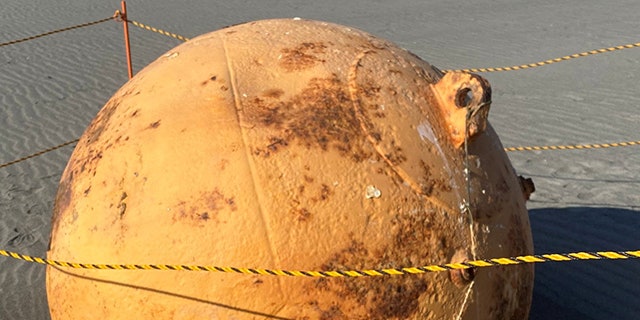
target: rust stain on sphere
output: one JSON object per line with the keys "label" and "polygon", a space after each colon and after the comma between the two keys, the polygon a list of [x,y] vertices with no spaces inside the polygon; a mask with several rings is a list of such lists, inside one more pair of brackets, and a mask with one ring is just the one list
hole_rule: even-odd
{"label": "rust stain on sphere", "polygon": [[[322,22],[299,20],[265,20],[231,27],[197,37],[162,55],[121,88],[101,110],[82,136],[63,174],[56,199],[49,258],[90,263],[190,264],[294,270],[379,269],[449,263],[475,259],[532,254],[529,222],[520,185],[497,136],[487,121],[491,92],[488,82],[475,74],[444,73],[394,44],[354,29]],[[82,270],[47,268],[47,291],[52,319],[82,319],[90,316],[108,319],[422,319],[526,319],[531,300],[533,273],[531,264],[475,270],[471,273],[446,273],[368,278],[302,278],[195,272]],[[463,142],[468,141],[472,226],[461,206],[467,199]]]}

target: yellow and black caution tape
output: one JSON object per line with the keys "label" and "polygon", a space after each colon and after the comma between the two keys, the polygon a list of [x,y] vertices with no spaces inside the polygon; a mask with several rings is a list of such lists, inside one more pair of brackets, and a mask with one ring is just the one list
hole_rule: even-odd
{"label": "yellow and black caution tape", "polygon": [[0,164],[0,168],[2,168],[7,167],[20,162],[33,158],[41,155],[61,148],[79,141],[79,139],[75,139],[75,140],[65,142],[56,146],[49,148],[21,158],[2,164]]}
{"label": "yellow and black caution tape", "polygon": [[[509,67],[487,68],[476,68],[453,70],[444,70],[444,72],[454,71],[471,72],[484,72],[507,71],[517,70],[531,68],[591,55],[638,47],[640,47],[640,42],[638,43],[628,44],[606,48],[598,49],[535,63]],[[640,141],[630,141],[626,142],[595,144],[567,145],[543,146],[523,146],[503,148],[506,152],[519,151],[569,150],[606,148],[615,147],[620,147],[640,145]],[[110,17],[95,21],[68,27],[21,39],[0,43],[0,47],[35,39],[57,33],[93,25],[115,19],[122,19],[121,13],[117,11]],[[187,41],[190,39],[183,36],[146,25],[136,21],[128,20],[126,21],[138,27],[183,41]],[[0,168],[6,167],[60,148],[78,141],[77,139],[38,152],[33,154],[4,164],[0,164]]]}
{"label": "yellow and black caution tape", "polygon": [[547,60],[534,63],[525,64],[513,66],[503,67],[477,68],[473,68],[453,70],[443,70],[443,72],[459,71],[460,72],[490,72],[511,71],[527,69],[548,65],[555,63],[598,54],[633,48],[640,47],[640,42],[637,43],[627,44],[605,48],[597,49],[565,56]]}
{"label": "yellow and black caution tape", "polygon": [[640,258],[640,250],[632,251],[615,251],[581,252],[561,254],[557,253],[553,254],[530,255],[506,258],[498,258],[437,265],[430,265],[419,267],[414,267],[362,270],[305,271],[298,271],[271,269],[243,268],[194,265],[141,264],[101,264],[68,262],[39,258],[8,251],[0,250],[0,255],[30,262],[53,266],[80,269],[119,270],[163,270],[186,271],[199,271],[246,274],[251,275],[264,275],[306,277],[360,277],[417,274],[440,272],[456,269],[466,269],[531,263],[575,261],[580,260],[615,260]]}
{"label": "yellow and black caution tape", "polygon": [[508,147],[503,149],[508,152],[519,151],[535,151],[558,150],[570,150],[593,149],[597,149],[617,147],[624,147],[640,145],[640,140],[636,141],[618,142],[613,143],[591,144],[565,145],[536,146],[528,146]]}
{"label": "yellow and black caution tape", "polygon": [[187,41],[190,39],[180,35],[162,30],[160,29],[149,26],[136,21],[128,20],[128,22],[140,28],[165,35],[182,41]]}
{"label": "yellow and black caution tape", "polygon": [[[586,260],[623,259],[640,258],[640,250],[634,251],[614,251],[582,252],[559,254],[530,255],[506,258],[497,258],[471,261],[467,262],[415,267],[361,270],[305,271],[227,267],[195,265],[139,264],[100,264],[67,262],[30,256],[4,250],[0,250],[0,255],[20,260],[47,265],[80,269],[123,270],[173,270],[236,273],[256,275],[293,276],[316,277],[357,277],[432,273],[456,269],[463,269],[532,263]],[[533,68],[582,57],[632,48],[640,47],[640,43],[635,43],[606,48],[598,49],[534,63],[508,67],[484,68],[474,68],[455,70],[444,70],[444,72],[454,71],[469,72],[487,72],[510,71]],[[640,145],[640,140],[614,143],[571,145],[510,147],[503,150],[507,151],[569,150],[619,147]],[[21,39],[0,43],[0,47],[19,43],[62,32],[94,25],[111,20],[122,18],[120,12],[116,11],[111,17],[68,27]],[[80,141],[76,139],[38,152],[7,163],[0,164],[0,169]],[[183,41],[190,39],[180,35],[145,25],[139,22],[128,20],[128,22],[138,27]]]}
{"label": "yellow and black caution tape", "polygon": [[[604,53],[639,47],[640,47],[640,42],[636,43],[626,44],[606,48],[602,48],[556,58],[538,62],[513,66],[501,67],[479,68],[453,69],[441,70],[446,73],[454,71],[465,72],[488,72],[511,71],[534,68],[568,60]],[[136,21],[127,21],[138,27],[158,33],[184,41],[188,41],[189,38],[149,26]]]}
{"label": "yellow and black caution tape", "polygon": [[[527,146],[507,147],[503,149],[507,152],[526,151],[538,151],[561,150],[572,150],[595,149],[618,147],[640,146],[640,140],[636,141],[632,141],[608,143],[596,144],[565,145],[534,146]],[[74,140],[68,141],[61,144],[35,153],[0,165],[0,169],[44,154],[77,142],[80,140],[76,139]]]}
{"label": "yellow and black caution tape", "polygon": [[85,23],[64,28],[28,37],[21,39],[13,40],[8,42],[0,43],[0,47],[19,43],[35,39],[42,37],[71,30],[90,26],[102,23],[108,21],[116,19],[119,17],[119,13],[117,11],[115,14],[108,18],[101,19],[96,21]]}

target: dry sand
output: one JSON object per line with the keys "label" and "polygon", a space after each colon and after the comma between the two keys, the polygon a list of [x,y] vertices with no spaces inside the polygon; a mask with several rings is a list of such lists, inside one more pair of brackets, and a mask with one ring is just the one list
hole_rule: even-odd
{"label": "dry sand", "polygon": [[[189,1],[130,1],[130,18],[187,36],[194,36],[229,25],[263,18],[300,17],[350,25],[395,42],[442,69],[511,65],[532,62],[596,48],[638,42],[639,0],[495,1],[348,1],[227,1],[216,4],[205,0]],[[126,81],[121,26],[113,21],[100,25],[0,48],[0,164],[78,137],[107,99]],[[608,142],[640,139],[640,93],[640,48],[579,59],[525,71],[483,74],[491,83],[494,91],[490,119],[505,146]],[[518,172],[534,179],[538,190],[529,203],[536,253],[594,250],[640,250],[640,191],[640,147],[581,151],[510,152],[511,161]],[[640,313],[640,260],[555,263],[537,265],[531,319],[636,319]],[[59,178],[73,147],[65,148],[0,170],[0,248],[37,256],[45,256],[54,196]],[[32,0],[20,1],[0,0],[0,42],[110,16],[120,5],[117,1],[78,0],[54,1]],[[48,319],[43,266],[0,257],[0,319]],[[134,65],[137,70],[180,42],[132,27]]]}

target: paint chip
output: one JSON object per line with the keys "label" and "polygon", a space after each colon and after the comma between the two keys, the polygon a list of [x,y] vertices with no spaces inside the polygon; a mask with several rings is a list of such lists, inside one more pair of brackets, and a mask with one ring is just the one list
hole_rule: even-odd
{"label": "paint chip", "polygon": [[174,52],[172,53],[168,53],[163,56],[170,59],[177,57],[179,54],[178,52]]}
{"label": "paint chip", "polygon": [[378,198],[381,196],[381,191],[374,186],[372,185],[368,185],[366,188],[365,192],[365,196],[367,199]]}

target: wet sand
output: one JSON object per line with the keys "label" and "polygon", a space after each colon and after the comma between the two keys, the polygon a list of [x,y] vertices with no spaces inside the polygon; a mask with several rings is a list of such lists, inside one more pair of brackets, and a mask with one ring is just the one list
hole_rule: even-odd
{"label": "wet sand", "polygon": [[[249,20],[285,17],[300,17],[349,25],[394,42],[442,69],[507,66],[534,62],[598,48],[638,42],[637,23],[640,2],[634,0],[602,1],[589,0],[549,1],[393,1],[271,1],[238,1],[213,4],[203,0],[190,1],[188,5],[172,1],[132,1],[128,4],[130,19],[190,37]],[[0,48],[0,164],[79,137],[92,118],[114,92],[127,81],[121,24],[111,22]],[[640,93],[640,48],[578,59],[529,70],[482,74],[493,86],[493,101],[490,119],[505,146],[595,143],[640,140]],[[538,189],[528,204],[536,253],[606,250],[640,250],[640,191],[640,146],[594,150],[515,152],[509,154],[517,173],[533,178]],[[640,288],[636,284],[640,270],[640,260],[555,263],[537,264],[531,319],[634,319],[640,312]],[[67,147],[0,170],[0,249],[38,256],[46,255],[54,196],[60,175],[73,148]],[[0,12],[0,43],[72,25],[108,17],[119,7],[119,2],[69,0],[62,3],[39,0],[3,3]],[[44,267],[0,257],[0,319],[49,319],[44,284]],[[181,42],[131,26],[132,49],[136,71]]]}

